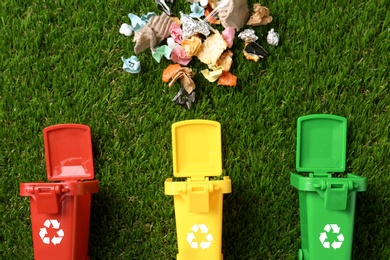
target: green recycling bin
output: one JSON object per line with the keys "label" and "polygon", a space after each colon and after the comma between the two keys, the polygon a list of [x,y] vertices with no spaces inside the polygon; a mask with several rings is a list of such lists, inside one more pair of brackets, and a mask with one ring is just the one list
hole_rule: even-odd
{"label": "green recycling bin", "polygon": [[299,190],[301,242],[301,248],[298,252],[298,260],[346,260],[351,259],[356,197],[356,192],[366,191],[366,179],[353,174],[348,174],[346,178],[332,178],[332,173],[344,172],[346,163],[347,121],[344,117],[324,114],[315,114],[299,117],[297,123],[297,135],[296,168],[298,172],[309,174],[305,177],[296,173],[291,173],[290,178],[291,185]]}

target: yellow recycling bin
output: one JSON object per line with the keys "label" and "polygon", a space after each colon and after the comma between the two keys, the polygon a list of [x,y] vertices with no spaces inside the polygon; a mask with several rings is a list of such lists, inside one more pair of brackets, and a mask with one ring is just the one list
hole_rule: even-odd
{"label": "yellow recycling bin", "polygon": [[165,182],[165,195],[174,195],[174,200],[178,245],[177,260],[222,260],[222,216],[223,194],[231,192],[231,180],[226,176],[221,180],[209,180],[209,177],[218,176],[222,175],[222,161],[221,128],[218,122],[206,120],[188,120],[172,124],[173,160],[173,166],[174,176],[180,178],[187,178],[187,181],[175,181],[169,177]]}

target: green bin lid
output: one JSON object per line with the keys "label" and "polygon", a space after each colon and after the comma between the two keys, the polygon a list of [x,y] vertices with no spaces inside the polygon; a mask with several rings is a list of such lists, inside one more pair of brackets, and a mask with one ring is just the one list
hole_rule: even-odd
{"label": "green bin lid", "polygon": [[302,172],[327,173],[340,172],[344,172],[346,163],[346,150],[347,122],[346,118],[339,116],[324,114],[314,114],[312,115],[303,116],[298,118],[297,127],[297,140],[296,163],[297,171]]}

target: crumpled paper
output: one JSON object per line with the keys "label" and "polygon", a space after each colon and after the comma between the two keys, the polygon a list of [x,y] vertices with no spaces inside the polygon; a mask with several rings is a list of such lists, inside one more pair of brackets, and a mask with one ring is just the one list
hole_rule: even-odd
{"label": "crumpled paper", "polygon": [[164,12],[159,16],[153,16],[145,26],[135,33],[133,40],[134,43],[135,41],[134,52],[137,53],[141,52],[149,48],[153,49],[165,39],[169,36],[169,28],[173,22]]}
{"label": "crumpled paper", "polygon": [[172,77],[172,79],[168,85],[170,88],[179,78],[181,83],[181,84],[187,92],[187,93],[191,93],[195,88],[195,84],[192,79],[192,78],[194,74],[192,70],[193,69],[191,69],[187,67],[182,67],[178,64],[172,65],[174,64],[170,64],[163,72],[163,81],[166,82],[170,80]]}
{"label": "crumpled paper", "polygon": [[198,52],[196,56],[197,56],[200,61],[206,64],[216,64],[219,58],[223,52],[227,47],[227,43],[226,42],[220,33],[216,32],[216,33],[207,38],[203,43]]}
{"label": "crumpled paper", "polygon": [[200,6],[198,2],[195,2],[191,4],[190,9],[191,10],[190,17],[196,18],[204,16],[205,9],[204,8]]}
{"label": "crumpled paper", "polygon": [[217,67],[212,67],[212,70],[207,69],[201,70],[202,75],[210,82],[215,82],[221,76],[223,71],[223,67],[221,66]]}
{"label": "crumpled paper", "polygon": [[169,31],[171,36],[174,40],[176,43],[181,44],[182,40],[182,36],[183,32],[180,26],[175,22],[173,22],[170,27]]}
{"label": "crumpled paper", "polygon": [[221,66],[223,67],[223,71],[229,71],[232,65],[233,61],[232,56],[233,58],[233,52],[231,50],[227,50],[221,55],[217,62],[217,66]]}
{"label": "crumpled paper", "polygon": [[173,50],[178,48],[182,46],[181,45],[177,43],[176,43],[172,37],[168,37],[167,40],[167,45]]}
{"label": "crumpled paper", "polygon": [[182,47],[180,47],[172,51],[171,59],[172,61],[185,66],[186,65],[192,60],[192,57],[187,55],[185,51]]}
{"label": "crumpled paper", "polygon": [[121,57],[122,61],[124,62],[123,67],[124,70],[132,74],[135,74],[140,72],[141,71],[141,67],[140,62],[136,56],[131,56],[131,57],[127,59],[123,57]]}
{"label": "crumpled paper", "polygon": [[227,43],[227,44],[230,49],[233,45],[233,44],[235,33],[235,29],[232,27],[228,27],[226,28],[222,31],[222,35],[224,39]]}
{"label": "crumpled paper", "polygon": [[220,21],[224,28],[231,27],[235,28],[238,31],[242,29],[242,28],[246,23],[249,17],[250,13],[250,11],[247,6],[247,0],[230,0],[229,4],[225,7],[220,10],[219,13],[219,17]]}
{"label": "crumpled paper", "polygon": [[159,64],[163,56],[167,58],[166,59],[170,60],[171,55],[172,51],[172,50],[169,46],[165,45],[163,45],[158,47],[153,50],[152,51],[152,55],[155,60],[156,60]]}
{"label": "crumpled paper", "polygon": [[271,22],[273,18],[270,15],[269,9],[267,7],[263,6],[260,5],[262,4],[255,3],[253,9],[254,9],[253,13],[249,19],[246,25],[253,26],[265,25]]}
{"label": "crumpled paper", "polygon": [[153,12],[150,12],[145,15],[141,15],[141,17],[139,17],[136,15],[132,13],[129,13],[128,16],[131,21],[131,24],[133,28],[134,32],[136,32],[146,25],[151,17],[155,16],[157,15]]}
{"label": "crumpled paper", "polygon": [[195,56],[198,52],[200,48],[202,45],[202,39],[197,36],[190,36],[192,37],[183,40],[181,44],[188,57],[189,56]]}

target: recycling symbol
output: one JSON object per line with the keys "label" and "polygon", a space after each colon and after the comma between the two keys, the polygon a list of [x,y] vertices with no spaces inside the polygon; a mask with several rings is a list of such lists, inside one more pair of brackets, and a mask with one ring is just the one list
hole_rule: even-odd
{"label": "recycling symbol", "polygon": [[[325,232],[320,233],[320,235],[319,239],[321,242],[324,248],[328,248],[329,250],[330,246],[331,246],[335,249],[334,250],[341,248],[342,244],[343,244],[344,238],[343,234],[340,233],[340,227],[336,224],[327,224],[326,226],[325,224],[324,230]],[[337,237],[337,242],[335,239],[330,245],[330,242],[329,241],[325,241],[328,239],[327,234],[331,231],[331,229],[333,234],[338,234]]]}
{"label": "recycling symbol", "polygon": [[[49,220],[48,218],[44,223],[44,227],[42,228],[40,228],[39,235],[44,244],[50,244],[50,242],[54,245],[60,244],[64,236],[64,232],[61,228],[60,230],[60,224],[57,220],[53,219]],[[55,230],[57,230],[55,235],[51,238],[50,236],[46,236],[48,235],[48,230],[46,229],[49,229],[52,228]]]}
{"label": "recycling symbol", "polygon": [[[208,233],[208,227],[204,224],[196,224],[191,228],[192,232],[187,234],[187,241],[191,247],[191,248],[198,249],[199,247],[203,249],[203,250],[209,248],[213,240],[213,237],[211,233]],[[199,243],[195,241],[194,241],[196,237],[199,234],[204,234],[205,239],[204,239]]]}

